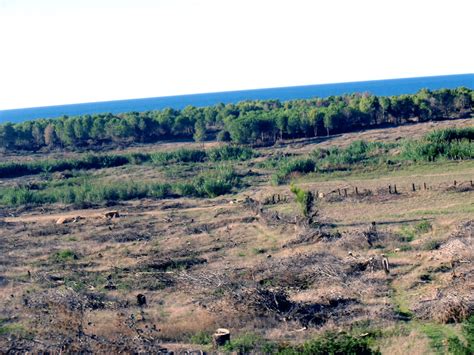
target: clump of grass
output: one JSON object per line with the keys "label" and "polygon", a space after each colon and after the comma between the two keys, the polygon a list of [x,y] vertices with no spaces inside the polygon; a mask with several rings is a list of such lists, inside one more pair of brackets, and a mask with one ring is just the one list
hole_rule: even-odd
{"label": "clump of grass", "polygon": [[465,342],[461,341],[459,338],[451,336],[448,340],[448,350],[452,353],[458,355],[465,355],[474,354],[474,315],[470,316],[462,326],[462,332]]}
{"label": "clump of grass", "polygon": [[289,175],[293,173],[300,173],[307,174],[305,173],[315,172],[316,164],[314,160],[310,158],[296,158],[294,159],[283,159],[278,166],[278,171],[272,176],[271,180],[274,185],[278,185],[288,180]]}
{"label": "clump of grass", "polygon": [[80,259],[79,258],[79,256],[73,251],[69,249],[65,249],[56,252],[51,255],[51,259],[53,262],[60,263],[68,262],[76,260]]}
{"label": "clump of grass", "polygon": [[425,220],[416,224],[414,227],[415,232],[419,234],[423,234],[427,233],[432,230],[432,226],[430,222],[426,220]]}
{"label": "clump of grass", "polygon": [[399,237],[398,237],[401,242],[412,242],[415,238],[415,231],[407,226],[405,225],[401,228]]}
{"label": "clump of grass", "polygon": [[209,160],[213,162],[231,160],[241,160],[241,161],[250,159],[256,156],[258,154],[250,148],[246,147],[228,145],[224,145],[219,147],[210,149],[205,152]]}
{"label": "clump of grass", "polygon": [[322,355],[325,354],[381,354],[379,350],[373,350],[370,345],[370,337],[365,337],[361,338],[352,336],[346,333],[334,334],[336,333],[326,333],[324,336],[308,341],[302,345],[298,346],[279,349],[278,354],[292,355],[301,354],[307,355],[318,354]]}
{"label": "clump of grass", "polygon": [[223,346],[224,351],[229,352],[235,352],[241,354],[247,354],[253,352],[264,354],[268,354],[275,353],[278,347],[275,343],[267,341],[258,335],[251,333],[247,333],[236,337],[232,339]]}
{"label": "clump of grass", "polygon": [[13,335],[15,335],[24,338],[32,338],[33,334],[32,334],[22,325],[18,323],[6,324],[2,325],[0,322],[0,336]]}
{"label": "clump of grass", "polygon": [[207,345],[211,344],[212,340],[212,337],[210,333],[204,331],[200,331],[190,337],[190,342],[194,344]]}

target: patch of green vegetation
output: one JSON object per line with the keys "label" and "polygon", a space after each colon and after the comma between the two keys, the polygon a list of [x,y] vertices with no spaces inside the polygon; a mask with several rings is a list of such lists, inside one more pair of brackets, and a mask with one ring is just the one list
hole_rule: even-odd
{"label": "patch of green vegetation", "polygon": [[344,148],[336,147],[332,147],[326,150],[324,149],[317,149],[311,154],[318,160],[318,171],[325,171],[344,170],[353,165],[360,163],[363,165],[384,163],[393,164],[394,157],[389,157],[387,154],[390,150],[398,146],[394,143],[388,144],[380,142],[367,142],[360,140],[352,142],[349,146]]}
{"label": "patch of green vegetation", "polygon": [[402,156],[413,161],[434,161],[439,159],[460,160],[474,159],[474,127],[467,127],[465,128],[449,128],[441,130],[436,130],[424,136],[421,140],[415,141],[408,141],[403,145]]}
{"label": "patch of green vegetation", "polygon": [[420,326],[420,330],[427,336],[430,341],[430,347],[438,354],[445,354],[447,351],[448,339],[453,338],[457,338],[456,332],[449,326],[440,324],[430,323],[425,323]]}
{"label": "patch of green vegetation", "polygon": [[24,326],[18,323],[5,324],[6,322],[4,319],[4,324],[0,323],[0,336],[9,335],[14,335],[25,338],[32,338],[33,336]]}
{"label": "patch of green vegetation", "polygon": [[[317,149],[307,157],[289,158],[285,157],[273,160],[271,164],[266,164],[266,167],[278,170],[271,178],[272,184],[280,184],[286,182],[289,175],[293,172],[298,172],[302,174],[314,173],[310,174],[311,180],[324,181],[340,178],[364,178],[369,179],[389,174],[395,176],[404,175],[410,172],[416,172],[424,173],[434,168],[433,161],[440,160],[442,165],[450,166],[448,160],[472,160],[474,156],[474,143],[467,138],[463,138],[459,141],[454,139],[443,143],[432,139],[430,133],[420,140],[408,140],[402,143],[392,143],[388,144],[376,142],[355,141],[345,148],[333,147],[326,149]],[[459,130],[457,136],[462,137],[471,136],[471,128]],[[435,133],[443,137],[446,131],[442,130]],[[403,154],[396,153],[396,148],[403,149]],[[446,147],[444,151],[440,146]],[[421,146],[426,147],[421,150]],[[429,149],[434,149],[434,153]]]}
{"label": "patch of green vegetation", "polygon": [[402,242],[411,242],[415,239],[416,233],[415,235],[415,230],[405,225],[401,227],[399,239]]}
{"label": "patch of green vegetation", "polygon": [[469,355],[474,354],[474,315],[473,315],[465,321],[462,326],[461,331],[464,341],[457,336],[452,334],[451,335],[447,334],[448,338],[447,342],[448,346],[448,350],[450,354],[459,355]]}
{"label": "patch of green vegetation", "polygon": [[224,351],[232,352],[236,352],[240,354],[247,354],[253,351],[258,353],[265,354],[269,354],[274,353],[277,349],[277,345],[264,339],[258,335],[251,333],[247,333],[233,338],[222,347]]}
{"label": "patch of green vegetation", "polygon": [[204,331],[200,331],[190,337],[190,342],[194,344],[207,345],[211,344],[212,340],[212,337],[210,333]]}
{"label": "patch of green vegetation", "polygon": [[430,222],[427,219],[416,224],[414,227],[415,232],[419,234],[423,234],[427,233],[432,230],[432,226]]}
{"label": "patch of green vegetation", "polygon": [[206,161],[215,162],[234,160],[239,160],[244,161],[254,157],[258,154],[250,148],[227,145],[205,150],[187,149],[183,148],[167,152],[140,153],[120,154],[102,154],[98,155],[88,154],[82,157],[66,159],[51,159],[29,162],[12,162],[0,163],[0,178],[12,178],[26,175],[41,174],[79,170],[101,169],[105,168],[118,167],[130,164],[137,165],[143,164],[151,161],[154,165],[167,166],[171,164],[191,162],[197,163]]}
{"label": "patch of green vegetation", "polygon": [[292,184],[290,187],[291,192],[295,195],[296,199],[296,201],[299,205],[302,212],[304,216],[308,218],[313,217],[314,200],[314,196],[312,192],[310,191],[306,191]]}
{"label": "patch of green vegetation", "polygon": [[411,242],[416,239],[417,235],[425,234],[426,233],[432,230],[432,226],[430,222],[426,220],[425,220],[418,223],[411,227],[407,225],[403,225],[401,228],[399,233],[399,237],[398,237],[401,242],[407,242],[407,243]]}
{"label": "patch of green vegetation", "polygon": [[409,251],[413,250],[413,247],[410,245],[403,245],[399,247],[400,251],[403,252]]}
{"label": "patch of green vegetation", "polygon": [[329,354],[333,355],[340,354],[368,354],[381,354],[379,350],[372,349],[370,345],[370,337],[355,337],[346,333],[341,333],[337,334],[333,333],[327,333],[323,336],[306,342],[302,345],[292,347],[280,348],[277,354],[292,355],[300,354],[309,355],[317,354],[324,355]]}
{"label": "patch of green vegetation", "polygon": [[68,249],[64,249],[66,250],[61,250],[54,253],[50,257],[53,262],[60,263],[68,262],[72,261],[77,260],[79,259],[78,255],[72,250]]}
{"label": "patch of green vegetation", "polygon": [[201,174],[189,181],[169,183],[124,181],[116,182],[103,182],[90,179],[83,179],[81,183],[73,184],[63,184],[59,186],[52,185],[42,190],[31,190],[27,188],[6,188],[0,189],[0,205],[15,206],[29,204],[43,204],[60,202],[66,204],[98,203],[106,201],[123,201],[144,198],[166,198],[183,196],[194,197],[207,197],[211,198],[229,193],[233,188],[238,186],[240,181],[238,176],[230,166],[219,166],[211,172]]}

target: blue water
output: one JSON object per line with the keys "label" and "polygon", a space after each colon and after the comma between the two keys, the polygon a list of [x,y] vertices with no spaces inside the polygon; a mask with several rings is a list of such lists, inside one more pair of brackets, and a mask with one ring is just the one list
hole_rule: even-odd
{"label": "blue water", "polygon": [[277,99],[284,101],[294,99],[302,99],[316,97],[325,97],[333,95],[339,95],[356,92],[369,92],[376,95],[386,96],[415,93],[422,88],[434,89],[445,88],[452,88],[463,86],[474,89],[474,74],[438,76],[370,81],[329,84],[262,89],[199,94],[112,101],[42,107],[6,110],[0,111],[0,123],[7,122],[19,122],[39,118],[52,118],[67,115],[72,116],[76,115],[102,113],[119,113],[123,112],[157,110],[169,107],[177,109],[181,109],[188,105],[198,106],[207,106],[219,103],[234,103],[246,100],[254,100]]}

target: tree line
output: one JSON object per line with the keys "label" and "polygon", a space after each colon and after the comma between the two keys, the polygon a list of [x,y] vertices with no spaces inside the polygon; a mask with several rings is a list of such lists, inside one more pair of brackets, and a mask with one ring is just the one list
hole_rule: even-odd
{"label": "tree line", "polygon": [[39,119],[15,124],[7,123],[0,125],[0,149],[33,151],[45,148],[62,148],[71,149],[112,144],[126,144],[152,142],[175,139],[193,139],[198,142],[215,138],[221,141],[229,141],[241,144],[263,145],[272,144],[281,139],[322,136],[389,124],[399,125],[411,122],[420,122],[471,117],[474,98],[474,91],[463,86],[455,89],[421,90],[416,94],[385,97],[372,95],[368,93],[356,93],[347,95],[285,101],[268,100],[245,101],[235,104],[221,104],[205,107],[189,106],[181,110],[169,108],[162,110],[116,114],[106,114],[86,115],[70,117],[66,116],[54,119]]}

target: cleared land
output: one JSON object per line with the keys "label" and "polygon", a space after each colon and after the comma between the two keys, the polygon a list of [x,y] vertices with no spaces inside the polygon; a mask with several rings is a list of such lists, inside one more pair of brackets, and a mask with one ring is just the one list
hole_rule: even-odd
{"label": "cleared land", "polygon": [[[291,179],[296,185],[320,196],[315,203],[321,228],[311,228],[302,221],[300,209],[287,183],[277,186],[270,184],[273,172],[265,163],[280,155],[304,155],[320,147],[344,146],[358,139],[391,143],[407,136],[418,137],[436,127],[472,126],[472,119],[452,122],[430,123],[348,134],[325,140],[288,142],[278,147],[258,149],[259,155],[249,160],[229,162],[242,182],[228,194],[214,198],[146,198],[117,202],[7,206],[0,208],[0,349],[65,351],[155,351],[161,347],[171,350],[211,350],[210,335],[218,328],[228,328],[234,340],[234,350],[276,351],[276,344],[297,344],[329,331],[347,331],[359,339],[367,338],[372,348],[388,354],[421,354],[447,351],[449,336],[463,337],[459,323],[473,310],[474,300],[474,161],[424,163],[326,173],[294,174]],[[80,179],[120,183],[126,181],[177,181],[205,172],[213,173],[213,163],[205,162],[201,164],[170,164],[163,166],[141,164],[74,172],[67,176],[41,174],[1,180],[0,187],[33,186],[45,183],[74,184]],[[381,262],[385,256],[389,262],[389,273],[385,272]],[[119,211],[117,218],[105,218],[107,211]],[[140,294],[146,296],[146,305],[140,305],[137,298]],[[130,148],[119,153],[126,153],[142,148]],[[167,150],[181,145],[165,144]]]}

